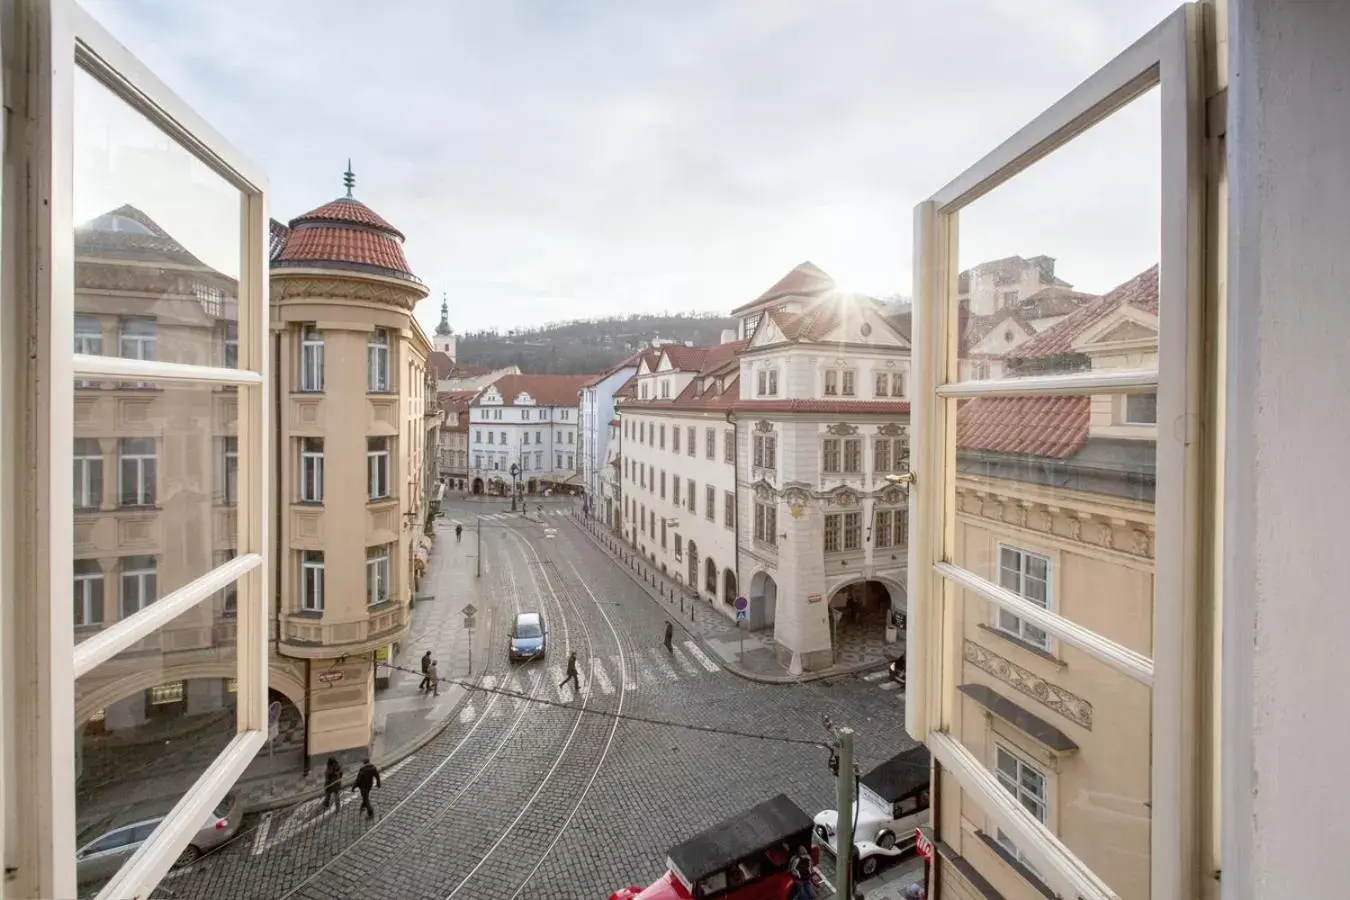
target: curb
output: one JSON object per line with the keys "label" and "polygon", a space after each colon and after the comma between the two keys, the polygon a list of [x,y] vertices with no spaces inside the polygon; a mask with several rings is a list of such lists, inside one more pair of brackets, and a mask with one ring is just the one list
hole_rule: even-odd
{"label": "curb", "polygon": [[[666,616],[679,623],[680,628],[691,637],[707,652],[717,659],[723,667],[734,675],[748,681],[765,684],[797,684],[873,671],[884,668],[891,662],[886,659],[818,672],[804,673],[800,676],[784,675],[766,675],[750,672],[726,660],[703,640],[702,636],[691,631],[681,617],[670,617],[668,609]],[[651,594],[648,585],[639,578],[632,568],[626,565],[619,566],[634,583],[642,587],[644,595],[661,609],[665,610],[664,601]],[[575,528],[584,534],[604,553],[612,559],[617,559],[591,530],[577,522],[574,516],[569,516],[565,519]]]}

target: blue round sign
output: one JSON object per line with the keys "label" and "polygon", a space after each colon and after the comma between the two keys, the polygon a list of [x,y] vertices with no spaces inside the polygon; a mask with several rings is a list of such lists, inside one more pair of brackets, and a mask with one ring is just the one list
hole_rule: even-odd
{"label": "blue round sign", "polygon": [[745,611],[748,607],[748,602],[747,598],[743,596],[738,596],[734,602],[734,606],[737,611]]}

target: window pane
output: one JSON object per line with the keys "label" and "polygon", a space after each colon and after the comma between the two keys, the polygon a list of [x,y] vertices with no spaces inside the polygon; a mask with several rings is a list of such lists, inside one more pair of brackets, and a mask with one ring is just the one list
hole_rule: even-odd
{"label": "window pane", "polygon": [[74,217],[76,352],[207,366],[235,366],[238,358],[227,346],[238,319],[237,298],[241,257],[241,196],[238,191],[83,71],[77,70],[74,83]]}
{"label": "window pane", "polygon": [[[1129,649],[1152,656],[1155,448],[1151,433],[1124,435],[1112,422],[1119,395],[994,398],[948,401],[956,422],[954,563]],[[957,590],[957,685],[963,689],[951,732],[1001,777],[1027,810],[1044,816],[1051,830],[1121,896],[1147,897],[1150,827],[1151,693],[1145,686],[1023,619],[965,591]],[[990,747],[990,729],[1035,769],[1020,768]],[[980,815],[969,824],[991,836],[996,829]],[[990,853],[973,845],[957,852]],[[991,854],[987,865],[1007,866]]]}
{"label": "window pane", "polygon": [[80,461],[101,450],[105,461],[104,484],[89,495],[100,502],[75,510],[73,533],[76,583],[77,642],[216,568],[218,553],[235,550],[237,507],[229,504],[221,490],[226,439],[234,437],[240,393],[206,386],[155,384],[149,389],[109,389],[82,393],[76,397],[74,422],[77,486]]}
{"label": "window pane", "polygon": [[[957,303],[959,380],[994,379],[1105,368],[1156,369],[1158,322],[1156,282],[1160,240],[1161,159],[1158,91],[1154,89],[960,212]],[[1046,196],[1060,198],[1047,205]]]}

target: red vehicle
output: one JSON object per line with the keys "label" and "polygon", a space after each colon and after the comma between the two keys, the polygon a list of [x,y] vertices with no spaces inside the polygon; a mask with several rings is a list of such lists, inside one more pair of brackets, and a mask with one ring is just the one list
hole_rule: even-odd
{"label": "red vehicle", "polygon": [[814,870],[819,861],[819,849],[812,844],[812,819],[785,795],[781,794],[739,815],[724,821],[670,850],[667,861],[668,871],[648,888],[628,887],[611,894],[609,900],[786,900],[792,895],[794,886],[789,864],[798,848],[808,848]]}

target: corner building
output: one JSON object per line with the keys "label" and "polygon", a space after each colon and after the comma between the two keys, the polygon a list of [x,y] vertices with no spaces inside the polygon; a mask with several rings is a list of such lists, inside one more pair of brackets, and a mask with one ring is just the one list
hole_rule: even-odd
{"label": "corner building", "polygon": [[425,507],[422,469],[426,451],[427,369],[430,344],[413,317],[414,306],[429,293],[409,267],[402,250],[404,235],[352,195],[349,175],[347,195],[297,217],[284,228],[274,223],[270,280],[275,369],[274,482],[278,498],[273,567],[277,599],[277,651],[308,694],[307,751],[310,757],[368,745],[372,739],[376,659],[389,658],[408,628]]}

